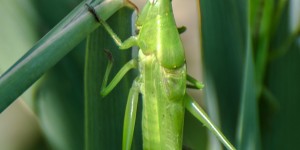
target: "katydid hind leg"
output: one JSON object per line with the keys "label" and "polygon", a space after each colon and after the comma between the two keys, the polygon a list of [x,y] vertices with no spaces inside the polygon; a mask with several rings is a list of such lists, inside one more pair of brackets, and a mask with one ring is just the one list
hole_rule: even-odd
{"label": "katydid hind leg", "polygon": [[219,140],[223,143],[226,148],[231,150],[235,150],[234,146],[229,142],[229,141],[223,134],[212,122],[208,116],[205,112],[197,103],[192,97],[186,94],[185,94],[184,98],[185,104],[186,109],[196,118],[206,126]]}
{"label": "katydid hind leg", "polygon": [[187,74],[187,78],[186,76],[188,82],[191,84],[187,84],[188,89],[189,88],[198,89],[202,89],[204,86],[205,85],[194,78],[190,75]]}
{"label": "katydid hind leg", "polygon": [[117,85],[127,72],[131,70],[132,69],[137,68],[138,62],[136,59],[133,59],[131,60],[125,64],[115,76],[109,84],[110,85],[107,85],[107,81],[112,67],[112,61],[109,61],[108,64],[104,77],[103,82],[100,93],[103,96],[105,96],[110,93],[113,88]]}
{"label": "katydid hind leg", "polygon": [[134,131],[136,116],[137,107],[138,101],[139,89],[139,85],[136,78],[136,80],[133,83],[131,88],[129,92],[125,113],[123,131],[123,135],[122,150],[130,150],[131,148]]}

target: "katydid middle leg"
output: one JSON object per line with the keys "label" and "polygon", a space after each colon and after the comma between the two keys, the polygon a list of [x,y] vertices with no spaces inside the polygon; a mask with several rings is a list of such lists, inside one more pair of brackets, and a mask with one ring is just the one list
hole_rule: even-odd
{"label": "katydid middle leg", "polygon": [[[125,150],[130,150],[133,136],[136,117],[136,113],[138,100],[139,88],[140,87],[139,82],[139,77],[137,77],[134,81],[131,88],[129,92],[125,113],[123,131],[123,136],[122,149]],[[133,59],[126,63],[112,80],[108,86],[106,86],[109,75],[112,67],[113,61],[112,57],[110,52],[106,51],[106,53],[108,56],[109,61],[107,67],[104,77],[101,89],[101,94],[102,96],[106,96],[117,84],[124,76],[128,71],[132,69],[137,67],[137,63],[138,63],[136,59]]]}
{"label": "katydid middle leg", "polygon": [[189,88],[196,89],[201,89],[205,86],[200,82],[196,80],[196,79],[191,76],[187,74],[186,78],[187,80],[190,84],[187,84],[188,89]]}
{"label": "katydid middle leg", "polygon": [[[106,96],[120,81],[124,76],[126,73],[132,69],[137,68],[138,64],[138,63],[137,59],[132,59],[124,65],[112,80],[109,85],[107,85],[107,81],[111,70],[112,64],[112,62],[109,62],[105,73],[101,89],[100,93],[102,96]],[[108,60],[111,61],[113,60]]]}

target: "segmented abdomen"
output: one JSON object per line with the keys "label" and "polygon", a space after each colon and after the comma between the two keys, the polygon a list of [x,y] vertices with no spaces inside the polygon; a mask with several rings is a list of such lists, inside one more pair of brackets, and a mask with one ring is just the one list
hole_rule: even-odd
{"label": "segmented abdomen", "polygon": [[181,68],[174,70],[166,70],[160,66],[155,56],[153,55],[148,55],[146,56],[140,53],[140,69],[141,77],[143,81],[141,87],[141,92],[143,96],[143,116],[142,120],[143,144],[144,150],[178,150],[182,148],[182,135],[184,115],[183,95],[185,92],[185,65]]}

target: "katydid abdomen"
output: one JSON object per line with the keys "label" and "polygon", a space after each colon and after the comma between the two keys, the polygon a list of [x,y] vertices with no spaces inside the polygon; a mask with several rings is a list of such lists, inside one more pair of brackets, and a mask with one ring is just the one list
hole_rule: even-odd
{"label": "katydid abdomen", "polygon": [[143,140],[143,144],[144,150],[177,150],[182,149],[182,137],[183,127],[184,111],[185,109],[183,101],[183,97],[185,93],[185,87],[186,69],[184,64],[181,68],[173,69],[167,69],[161,66],[155,55],[148,55],[146,56],[141,53],[140,52],[139,57],[140,61],[139,66],[141,82],[141,92],[143,96],[142,128]]}

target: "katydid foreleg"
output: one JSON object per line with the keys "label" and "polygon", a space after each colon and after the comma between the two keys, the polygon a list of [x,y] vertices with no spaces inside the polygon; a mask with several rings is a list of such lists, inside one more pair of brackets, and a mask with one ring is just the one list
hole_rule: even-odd
{"label": "katydid foreleg", "polygon": [[[95,18],[96,21],[101,24],[110,35],[114,41],[119,47],[120,50],[125,50],[132,47],[133,46],[137,46],[137,38],[134,36],[132,36],[123,42],[122,41],[113,31],[109,25],[96,14],[96,12],[93,7],[86,3],[85,5],[86,5],[88,9]],[[132,2],[128,1],[126,1],[126,4],[131,7],[137,9],[137,8]]]}

